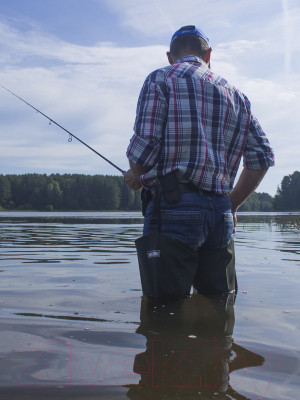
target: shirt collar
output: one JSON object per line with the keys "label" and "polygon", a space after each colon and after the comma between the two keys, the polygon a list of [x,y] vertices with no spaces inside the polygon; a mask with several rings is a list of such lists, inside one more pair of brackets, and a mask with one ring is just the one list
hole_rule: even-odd
{"label": "shirt collar", "polygon": [[202,64],[204,64],[204,62],[201,58],[191,55],[189,56],[184,56],[176,60],[176,63],[189,62],[194,62]]}

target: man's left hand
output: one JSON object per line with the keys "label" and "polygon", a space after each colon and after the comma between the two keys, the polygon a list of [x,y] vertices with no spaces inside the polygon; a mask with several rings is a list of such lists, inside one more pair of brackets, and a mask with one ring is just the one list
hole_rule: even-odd
{"label": "man's left hand", "polygon": [[131,169],[130,169],[125,173],[124,178],[124,182],[132,189],[136,191],[141,189],[142,188],[142,184],[140,182],[134,175]]}

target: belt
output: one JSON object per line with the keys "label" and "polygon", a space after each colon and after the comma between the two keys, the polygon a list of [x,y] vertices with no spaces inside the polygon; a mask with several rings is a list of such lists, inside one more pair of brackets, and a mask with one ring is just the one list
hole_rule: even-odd
{"label": "belt", "polygon": [[184,183],[180,182],[179,185],[179,192],[182,193],[190,193],[194,192],[198,193],[200,192],[204,194],[210,196],[223,197],[227,197],[230,195],[228,194],[222,194],[206,191],[202,189],[199,188],[190,182]]}
{"label": "belt", "polygon": [[186,193],[195,192],[199,192],[200,189],[196,186],[190,182],[186,183],[179,183],[178,185],[180,193]]}

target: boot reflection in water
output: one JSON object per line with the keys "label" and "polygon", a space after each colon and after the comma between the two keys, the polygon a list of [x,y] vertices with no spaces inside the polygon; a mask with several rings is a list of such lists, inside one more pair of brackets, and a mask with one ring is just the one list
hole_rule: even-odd
{"label": "boot reflection in water", "polygon": [[[129,390],[126,395],[133,400],[172,399],[177,398],[182,400],[195,399],[203,400],[216,399],[228,399],[246,400],[247,398],[233,390],[229,383],[229,373],[235,370],[263,364],[264,358],[234,344],[232,337],[234,325],[234,306],[235,294],[210,297],[205,297],[199,294],[193,294],[189,298],[166,305],[155,304],[144,295],[141,302],[141,323],[136,332],[145,336],[147,340],[145,352],[139,354],[135,357],[134,372],[142,377],[138,385],[128,385]],[[239,357],[238,352],[244,355],[245,350],[248,354],[246,366],[244,357]],[[233,353],[237,356],[232,360]]]}

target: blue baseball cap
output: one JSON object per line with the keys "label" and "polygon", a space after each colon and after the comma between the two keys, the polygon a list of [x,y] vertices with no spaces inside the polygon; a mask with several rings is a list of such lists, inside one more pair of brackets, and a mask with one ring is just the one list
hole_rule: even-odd
{"label": "blue baseball cap", "polygon": [[200,29],[193,25],[188,25],[190,26],[185,26],[176,31],[173,35],[170,44],[172,44],[175,39],[183,35],[188,34],[196,35],[196,36],[200,37],[205,40],[208,45],[209,43],[209,39],[204,32]]}

